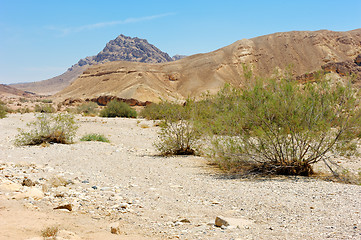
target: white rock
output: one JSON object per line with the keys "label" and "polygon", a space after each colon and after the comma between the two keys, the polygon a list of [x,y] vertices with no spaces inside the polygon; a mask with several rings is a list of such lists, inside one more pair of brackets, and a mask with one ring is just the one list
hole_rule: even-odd
{"label": "white rock", "polygon": [[8,180],[6,180],[0,184],[0,191],[12,192],[19,191],[22,187],[22,185],[18,184]]}
{"label": "white rock", "polygon": [[26,192],[20,193],[14,196],[15,199],[20,199],[31,198],[35,200],[39,200],[43,198],[44,198],[44,194],[40,189],[33,187],[29,188],[25,191]]}

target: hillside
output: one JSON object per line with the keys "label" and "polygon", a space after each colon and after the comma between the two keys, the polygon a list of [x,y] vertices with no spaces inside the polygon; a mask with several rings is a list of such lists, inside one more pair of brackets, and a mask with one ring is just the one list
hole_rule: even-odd
{"label": "hillside", "polygon": [[278,33],[247,39],[240,40],[228,46],[209,53],[193,55],[173,62],[158,64],[135,63],[122,61],[105,63],[101,65],[96,65],[89,68],[75,81],[71,85],[54,96],[60,99],[75,98],[96,97],[102,95],[112,95],[124,98],[134,98],[141,101],[159,101],[159,97],[171,99],[178,98],[195,97],[206,91],[215,92],[226,82],[237,86],[243,84],[243,64],[251,66],[255,76],[270,76],[277,70],[283,70],[292,65],[292,71],[297,76],[320,69],[325,63],[352,61],[361,53],[361,28],[347,32],[335,32],[326,30],[316,31],[298,31]]}
{"label": "hillside", "polygon": [[18,96],[24,97],[28,97],[36,95],[34,93],[22,91],[17,89],[10,86],[4,85],[5,84],[0,84],[0,96],[12,97],[15,96],[20,97]]}
{"label": "hillside", "polygon": [[119,35],[117,38],[108,42],[103,50],[94,56],[91,56],[81,59],[64,73],[50,79],[36,82],[13,84],[11,86],[20,90],[33,92],[44,95],[51,95],[56,93],[68,86],[72,82],[79,77],[81,73],[90,66],[113,61],[129,61],[134,62],[157,63],[161,63],[170,61],[174,61],[168,54],[163,52],[153,45],[149,43],[146,39],[134,38],[122,35]]}

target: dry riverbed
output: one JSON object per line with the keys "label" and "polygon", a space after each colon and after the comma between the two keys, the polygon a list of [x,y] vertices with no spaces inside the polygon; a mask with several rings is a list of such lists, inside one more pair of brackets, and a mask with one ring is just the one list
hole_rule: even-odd
{"label": "dry riverbed", "polygon": [[[361,186],[330,182],[309,178],[297,177],[251,180],[224,177],[209,166],[204,158],[191,156],[185,157],[159,157],[152,144],[157,138],[157,130],[152,121],[132,119],[105,119],[94,117],[77,117],[80,126],[74,144],[68,145],[54,144],[47,147],[36,146],[26,147],[15,147],[13,141],[18,132],[17,128],[25,128],[27,122],[34,120],[34,114],[11,114],[0,121],[0,239],[41,239],[41,231],[50,226],[59,226],[59,239],[268,239],[361,239]],[[86,133],[101,133],[109,138],[110,143],[92,142],[80,142],[79,138]],[[215,227],[214,223],[217,216],[221,216],[230,222],[230,226]],[[354,159],[347,167],[360,166],[360,160]],[[116,234],[112,234],[110,225],[114,226]],[[64,209],[53,209],[59,207]]]}

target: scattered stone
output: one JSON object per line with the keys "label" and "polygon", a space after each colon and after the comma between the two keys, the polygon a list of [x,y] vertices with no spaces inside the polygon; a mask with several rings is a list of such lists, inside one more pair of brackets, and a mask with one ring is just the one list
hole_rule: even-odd
{"label": "scattered stone", "polygon": [[110,232],[113,234],[121,234],[120,227],[120,226],[119,222],[115,222],[111,224],[110,225]]}
{"label": "scattered stone", "polygon": [[179,222],[184,223],[190,223],[190,220],[185,218],[180,220],[179,221]]}
{"label": "scattered stone", "polygon": [[57,207],[54,208],[54,210],[63,209],[67,209],[68,211],[72,211],[72,204],[64,204],[66,205],[61,205]]}
{"label": "scattered stone", "polygon": [[121,203],[119,206],[120,208],[125,209],[129,207],[129,204],[127,203]]}
{"label": "scattered stone", "polygon": [[35,184],[31,179],[25,178],[22,183],[22,187],[23,186],[31,187],[36,185]]}
{"label": "scattered stone", "polygon": [[90,182],[88,180],[84,180],[83,182],[82,180],[82,183],[87,184]]}
{"label": "scattered stone", "polygon": [[95,191],[97,188],[97,186],[92,186],[92,187]]}

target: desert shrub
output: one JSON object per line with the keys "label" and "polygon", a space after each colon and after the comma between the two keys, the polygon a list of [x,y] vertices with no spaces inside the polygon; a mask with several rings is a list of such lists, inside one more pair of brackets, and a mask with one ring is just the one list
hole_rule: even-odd
{"label": "desert shrub", "polygon": [[194,117],[197,126],[202,132],[210,134],[223,135],[229,135],[233,136],[238,134],[241,130],[239,126],[241,118],[240,117],[240,90],[232,87],[227,83],[217,94],[213,96],[209,95],[202,100],[194,103],[193,107],[195,112]]}
{"label": "desert shrub", "polygon": [[[169,111],[169,114],[163,116],[163,120],[160,124],[159,138],[157,142],[154,144],[158,151],[163,155],[194,155],[200,153],[201,144],[200,140],[202,136],[201,132],[195,127],[194,122],[192,118],[193,114],[193,102],[189,101],[187,105],[179,107],[174,104],[169,104],[169,109],[164,109],[164,113],[165,112]],[[175,108],[178,111],[174,111]]]}
{"label": "desert shrub", "polygon": [[46,113],[53,113],[55,112],[55,108],[50,104],[39,104],[41,105],[36,104],[34,110],[35,112]]}
{"label": "desert shrub", "polygon": [[79,114],[83,114],[85,116],[96,116],[98,113],[98,104],[94,102],[87,102],[89,103],[85,103],[79,106],[78,105],[77,112]]}
{"label": "desert shrub", "polygon": [[2,102],[0,102],[0,119],[5,118],[7,114],[7,109],[6,105]]}
{"label": "desert shrub", "polygon": [[32,111],[27,107],[23,108],[20,108],[15,111],[22,114],[26,113],[30,113]]}
{"label": "desert shrub", "polygon": [[101,134],[91,133],[92,134],[87,134],[83,136],[80,140],[81,141],[96,141],[105,142],[109,142],[109,141],[105,136]]}
{"label": "desert shrub", "polygon": [[135,118],[137,115],[136,111],[133,109],[126,103],[119,101],[115,100],[111,100],[104,109],[100,111],[100,116],[103,117],[122,117]]}
{"label": "desert shrub", "polygon": [[222,169],[242,172],[265,173],[291,175],[311,175],[313,171],[312,164],[322,161],[332,170],[332,165],[327,157],[328,153],[351,155],[355,153],[356,146],[361,130],[361,113],[357,94],[350,84],[330,83],[324,80],[315,83],[299,84],[294,81],[283,78],[279,80],[258,80],[252,85],[245,86],[243,91],[228,89],[222,91],[211,101],[220,102],[224,99],[232,105],[225,104],[221,114],[227,116],[229,111],[233,111],[232,119],[223,121],[224,127],[236,130],[230,135],[228,130],[218,135],[213,138],[213,157]]}
{"label": "desert shrub", "polygon": [[36,99],[35,102],[39,102],[49,104],[54,102],[50,99],[43,99],[39,98],[41,99]]}
{"label": "desert shrub", "polygon": [[181,111],[182,105],[179,104],[166,101],[163,101],[159,103],[153,103],[147,106],[143,109],[140,112],[140,116],[149,120],[160,120],[168,118],[171,115],[175,112]]}
{"label": "desert shrub", "polygon": [[73,115],[65,114],[41,114],[37,116],[37,120],[28,124],[28,127],[31,127],[30,131],[19,130],[20,132],[17,136],[15,142],[16,145],[39,145],[45,143],[60,143],[67,144],[72,143],[74,137],[77,129],[78,128],[75,122]]}

